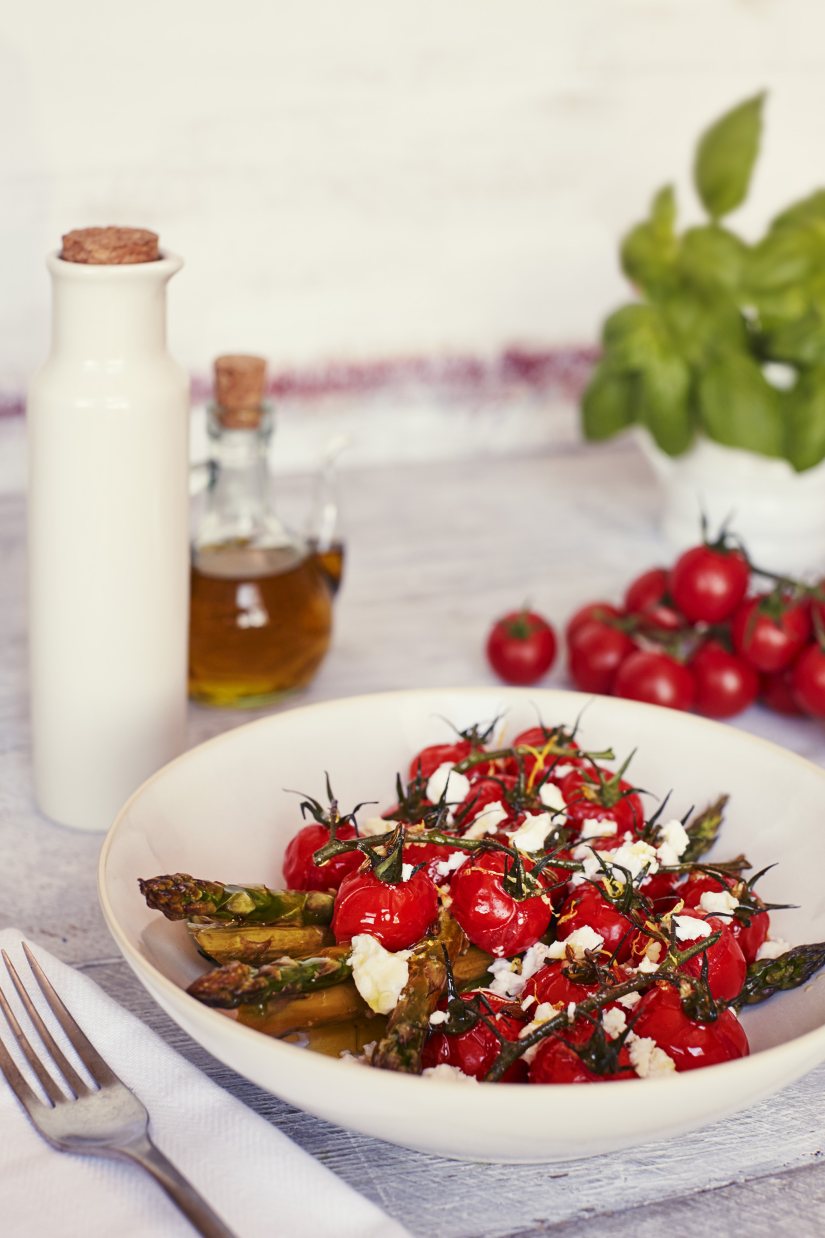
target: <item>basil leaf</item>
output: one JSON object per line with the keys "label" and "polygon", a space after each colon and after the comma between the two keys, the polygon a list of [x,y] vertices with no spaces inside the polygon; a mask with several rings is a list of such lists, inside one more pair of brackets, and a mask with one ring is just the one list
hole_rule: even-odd
{"label": "basil leaf", "polygon": [[732,211],[744,201],[759,148],[762,121],[761,116],[764,94],[745,101],[724,115],[705,132],[699,141],[694,166],[694,180],[700,198],[711,217],[717,220]]}
{"label": "basil leaf", "polygon": [[825,366],[825,318],[822,307],[816,304],[810,304],[798,317],[786,319],[772,318],[766,314],[761,317],[761,340],[765,355],[774,360],[802,366]]}
{"label": "basil leaf", "polygon": [[825,237],[819,236],[819,230],[811,227],[782,227],[770,232],[750,250],[746,262],[746,281],[748,292],[758,302],[761,295],[811,280],[821,268],[825,254]]}
{"label": "basil leaf", "polygon": [[638,418],[646,427],[660,449],[670,456],[679,456],[691,445],[694,429],[690,408],[690,370],[684,360],[674,352],[662,352],[660,356],[652,358],[638,376]]}
{"label": "basil leaf", "polygon": [[772,222],[770,226],[771,231],[787,227],[803,226],[809,224],[820,224],[825,222],[825,189],[815,192],[781,212]]}
{"label": "basil leaf", "polygon": [[744,350],[748,345],[747,329],[742,314],[735,301],[722,290],[707,287],[686,285],[660,301],[660,310],[664,326],[679,351],[692,366],[702,367],[721,350],[729,351]]}
{"label": "basil leaf", "polygon": [[793,389],[786,395],[786,454],[793,467],[798,471],[813,467],[825,459],[825,364],[818,368],[808,370],[802,373]]}
{"label": "basil leaf", "polygon": [[780,393],[767,382],[758,363],[746,354],[730,353],[717,358],[700,374],[697,386],[697,405],[701,423],[710,438],[727,446],[740,448],[771,457],[782,456],[784,446],[784,428]]}
{"label": "basil leaf", "polygon": [[690,282],[711,289],[722,288],[733,293],[739,290],[744,275],[748,246],[736,235],[718,224],[689,228],[682,236],[679,258],[679,268]]}
{"label": "basil leaf", "polygon": [[625,236],[620,249],[620,258],[623,271],[635,285],[650,295],[654,295],[660,289],[669,287],[673,281],[673,269],[678,250],[678,239],[674,231],[676,210],[674,192],[671,186],[666,186],[654,196],[649,219],[637,225]]}
{"label": "basil leaf", "polygon": [[583,430],[586,440],[601,441],[614,435],[634,423],[636,412],[636,393],[637,381],[634,375],[615,371],[602,361],[597,367],[583,396],[581,409]]}
{"label": "basil leaf", "polygon": [[612,369],[621,371],[642,369],[661,348],[662,326],[658,312],[654,307],[640,302],[622,307],[608,316],[603,326],[602,339],[606,357]]}

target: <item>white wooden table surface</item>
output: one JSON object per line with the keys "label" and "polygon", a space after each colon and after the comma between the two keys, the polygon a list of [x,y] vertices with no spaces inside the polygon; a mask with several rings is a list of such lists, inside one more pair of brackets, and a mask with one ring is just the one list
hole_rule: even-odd
{"label": "white wooden table surface", "polygon": [[[707,1234],[825,1234],[825,1166],[819,1164],[825,1145],[825,1067],[745,1113],[685,1137],[609,1156],[552,1166],[482,1166],[428,1157],[334,1128],[258,1090],[199,1050],[149,999],[115,951],[98,908],[94,879],[100,838],[57,827],[41,817],[32,804],[26,688],[24,588],[24,501],[21,493],[0,495],[0,563],[0,925],[12,924],[82,970],[219,1082],[418,1235],[457,1238],[553,1234],[645,1238],[667,1231],[692,1238]],[[282,706],[375,690],[420,686],[461,686],[493,682],[483,658],[483,638],[492,619],[527,599],[561,625],[576,605],[601,596],[617,596],[632,574],[669,557],[655,530],[656,494],[646,468],[630,444],[602,450],[567,447],[541,456],[375,468],[346,473],[342,480],[348,539],[347,569],[338,605],[334,647],[309,693]],[[825,763],[825,732],[816,722],[784,721],[755,708],[736,723]],[[191,709],[191,744],[252,719],[251,714]],[[565,687],[564,666],[557,666],[548,682]],[[297,494],[299,478],[281,484]]]}

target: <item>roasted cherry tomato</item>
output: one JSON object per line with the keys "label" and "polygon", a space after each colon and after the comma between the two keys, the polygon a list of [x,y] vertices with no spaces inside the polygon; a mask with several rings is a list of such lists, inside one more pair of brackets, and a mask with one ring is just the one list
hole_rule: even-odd
{"label": "roasted cherry tomato", "polygon": [[565,802],[569,825],[581,831],[587,822],[595,820],[615,822],[616,834],[620,836],[627,830],[637,836],[644,827],[644,809],[639,795],[627,781],[616,776],[612,771],[584,768],[571,770],[560,782],[560,789]]}
{"label": "roasted cherry tomato", "polygon": [[728,651],[717,641],[711,640],[702,645],[690,660],[689,667],[694,677],[696,687],[695,708],[706,716],[720,719],[734,716],[750,706],[756,700],[759,684],[758,674],[752,666],[741,657]]}
{"label": "roasted cherry tomato", "polygon": [[419,869],[407,880],[393,883],[381,880],[371,871],[353,873],[346,877],[339,888],[334,905],[332,928],[337,942],[345,942],[362,933],[372,935],[388,950],[393,952],[410,947],[426,933],[438,914],[439,900],[437,888],[424,871]]}
{"label": "roasted cherry tomato", "polygon": [[626,959],[630,953],[634,925],[604,894],[597,885],[583,884],[574,889],[560,908],[556,930],[557,940],[565,941],[575,930],[587,926],[604,939],[598,953],[608,956],[614,956],[619,961]]}
{"label": "roasted cherry tomato", "polygon": [[670,592],[675,604],[689,621],[713,624],[719,623],[730,617],[745,597],[750,577],[750,569],[747,560],[740,550],[706,545],[700,545],[685,551],[677,560],[670,574]]}
{"label": "roasted cherry tomato", "polygon": [[[704,975],[703,958],[707,960],[707,984],[711,994],[716,1001],[729,1001],[738,996],[743,987],[747,972],[747,964],[742,950],[730,926],[729,920],[694,910],[683,914],[693,919],[702,919],[713,932],[719,932],[719,939],[705,951],[694,956],[681,966],[680,970],[697,977]],[[701,940],[701,933],[691,936],[685,935],[678,940],[678,947],[683,949]]]}
{"label": "roasted cherry tomato", "polygon": [[804,601],[784,601],[775,594],[751,597],[739,607],[733,617],[731,630],[734,647],[741,656],[760,672],[775,673],[787,667],[801,651],[809,638],[811,630],[810,609]]}
{"label": "roasted cherry tomato", "polygon": [[613,686],[614,694],[620,697],[669,707],[679,710],[689,710],[693,704],[696,689],[694,677],[688,668],[667,654],[638,650],[630,655],[619,667]]}
{"label": "roasted cherry tomato", "polygon": [[564,1035],[551,1035],[541,1043],[530,1065],[529,1078],[531,1083],[544,1084],[593,1083],[633,1078],[635,1074],[626,1046],[622,1046],[617,1055],[616,1069],[599,1073],[586,1064],[580,1055],[585,1047],[585,1042],[577,1040],[571,1044],[569,1033],[565,1031]]}
{"label": "roasted cherry tomato", "polygon": [[678,1072],[716,1064],[749,1055],[749,1047],[746,1035],[736,1016],[728,1009],[719,1010],[716,1019],[709,1023],[702,1023],[691,1019],[685,1014],[678,992],[668,986],[658,985],[646,994],[636,1008],[633,1030],[638,1037],[649,1037],[672,1058]]}
{"label": "roasted cherry tomato", "polygon": [[[299,890],[319,890],[324,891],[338,888],[345,877],[359,869],[364,858],[359,851],[342,853],[321,866],[314,863],[313,854],[331,840],[329,827],[319,823],[304,825],[291,839],[284,854],[283,869],[284,880],[288,888]],[[337,838],[342,841],[348,841],[357,837],[355,828],[349,823],[338,825]]]}
{"label": "roasted cherry tomato", "polygon": [[473,753],[473,745],[469,740],[461,739],[449,744],[439,744],[427,746],[414,757],[409,766],[408,779],[412,782],[417,776],[427,782],[434,772],[444,763],[454,765]]}
{"label": "roasted cherry tomato", "polygon": [[597,984],[583,984],[570,979],[563,960],[554,960],[537,971],[527,981],[521,996],[522,1004],[529,997],[535,997],[535,1005],[526,1006],[528,1016],[535,1006],[542,1003],[568,1006],[570,1002],[578,1003],[599,989]]}
{"label": "roasted cherry tomato", "polygon": [[[479,1019],[468,1031],[450,1036],[437,1028],[430,1033],[422,1053],[422,1066],[428,1068],[447,1063],[480,1080],[484,1079],[496,1060],[500,1046],[494,1031]],[[492,993],[484,993],[484,1000],[492,1013],[485,1012],[485,1017],[494,1025],[503,1039],[515,1041],[526,1022],[511,1014],[512,1004]],[[527,1075],[527,1067],[522,1059],[517,1059],[502,1075],[501,1082],[523,1082]],[[461,994],[463,1000],[468,1001],[479,995],[475,994]]]}
{"label": "roasted cherry tomato", "polygon": [[[721,916],[718,911],[714,913],[725,919],[742,951],[748,965],[754,962],[759,949],[768,936],[770,928],[770,917],[761,899],[752,891],[747,891],[747,899],[754,907],[743,908],[734,914]],[[732,876],[724,875],[715,876],[709,873],[697,873],[691,875],[679,890],[687,910],[702,906],[702,897],[707,893],[716,895],[742,889],[743,883]]]}
{"label": "roasted cherry tomato", "polygon": [[443,844],[426,841],[416,841],[413,835],[408,835],[403,847],[403,861],[414,867],[421,865],[434,884],[440,886],[449,884],[455,871],[468,857],[468,852]]}
{"label": "roasted cherry tomato", "polygon": [[521,685],[533,684],[549,671],[555,660],[557,643],[554,629],[543,617],[529,610],[509,612],[495,623],[487,639],[486,650],[488,660],[495,673],[506,682]]}
{"label": "roasted cherry tomato", "polygon": [[595,618],[582,622],[571,635],[568,642],[568,669],[575,686],[583,691],[604,694],[611,693],[618,669],[625,659],[633,653],[636,647],[627,633],[606,621]]}
{"label": "roasted cherry tomato", "polygon": [[[512,859],[503,851],[484,851],[459,868],[451,884],[451,912],[471,943],[497,957],[507,957],[525,950],[543,936],[549,926],[552,914],[550,894],[543,887],[541,893],[532,893],[520,898],[512,890]],[[528,874],[533,866],[524,859],[524,867]],[[505,869],[509,875],[505,882]]]}

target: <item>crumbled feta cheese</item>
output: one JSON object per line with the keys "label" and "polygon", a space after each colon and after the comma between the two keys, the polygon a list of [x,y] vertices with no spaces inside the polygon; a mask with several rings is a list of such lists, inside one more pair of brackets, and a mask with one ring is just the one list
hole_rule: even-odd
{"label": "crumbled feta cheese", "polygon": [[402,881],[407,882],[413,874],[415,866],[408,863],[402,863]]}
{"label": "crumbled feta cheese", "polygon": [[408,949],[393,953],[386,950],[377,939],[368,934],[359,934],[352,938],[352,953],[350,958],[354,982],[360,995],[375,1013],[387,1014],[394,1010],[401,992],[409,979],[408,959],[411,953]]}
{"label": "crumbled feta cheese", "polygon": [[661,841],[657,849],[657,855],[659,863],[662,867],[676,866],[690,843],[690,838],[681,821],[674,819],[664,824],[659,831]]}
{"label": "crumbled feta cheese", "polygon": [[526,1012],[530,1009],[531,1006],[537,1004],[537,998],[532,993],[525,998],[521,1004],[521,1009]]}
{"label": "crumbled feta cheese", "polygon": [[567,1006],[566,1014],[568,1022],[572,1024],[575,1019],[575,1015],[577,1004],[575,1001],[570,1001]]}
{"label": "crumbled feta cheese", "polygon": [[722,891],[706,891],[702,893],[700,900],[700,908],[708,913],[729,916],[739,907],[739,900],[727,890]]}
{"label": "crumbled feta cheese", "polygon": [[461,851],[454,851],[446,858],[437,862],[434,866],[434,870],[439,877],[446,877],[460,867],[468,857],[468,853]]}
{"label": "crumbled feta cheese", "polygon": [[672,921],[674,928],[677,942],[690,941],[706,938],[713,933],[713,928],[707,921],[690,915],[674,915]]}
{"label": "crumbled feta cheese", "polygon": [[[518,1039],[523,1039],[555,1017],[561,1012],[562,1006],[545,1002],[539,1004],[533,1014],[532,1021],[526,1025],[519,1031]],[[576,1003],[571,1003],[574,1007]]]}
{"label": "crumbled feta cheese", "polygon": [[535,814],[527,814],[523,823],[511,836],[510,841],[518,850],[527,853],[541,851],[544,847],[546,837],[554,827],[549,812]]}
{"label": "crumbled feta cheese", "polygon": [[656,855],[656,850],[649,844],[641,840],[636,840],[631,842],[625,842],[617,849],[609,854],[609,862],[613,870],[611,874],[614,880],[625,876],[619,869],[625,869],[630,873],[631,881],[643,874],[651,876],[658,871],[659,865]]}
{"label": "crumbled feta cheese", "polygon": [[490,964],[489,971],[494,978],[488,987],[490,991],[507,1000],[513,1000],[520,997],[527,979],[522,973],[520,959],[497,958]]}
{"label": "crumbled feta cheese", "polygon": [[509,820],[509,814],[507,809],[501,801],[496,800],[484,806],[473,820],[469,828],[465,831],[464,836],[468,839],[478,839],[490,833],[496,832],[502,824]]}
{"label": "crumbled feta cheese", "polygon": [[604,873],[603,862],[600,857],[603,853],[597,853],[590,845],[585,844],[576,846],[572,852],[572,858],[577,862],[582,864],[582,870],[571,874],[570,883],[573,887],[593,880]]}
{"label": "crumbled feta cheese", "polygon": [[641,999],[640,993],[636,992],[632,992],[622,996],[617,999],[619,1003],[626,1009],[631,1009],[637,1005]]}
{"label": "crumbled feta cheese", "polygon": [[608,837],[616,833],[616,821],[610,818],[594,818],[584,820],[580,837],[580,842],[600,838]]}
{"label": "crumbled feta cheese", "polygon": [[444,797],[447,803],[457,804],[462,802],[470,792],[470,781],[465,775],[456,770],[452,763],[446,762],[438,766],[427,782],[426,793],[427,798],[431,803],[436,804]]}
{"label": "crumbled feta cheese", "polygon": [[555,764],[552,769],[552,777],[561,779],[565,777],[576,769],[576,766],[569,763]]}
{"label": "crumbled feta cheese", "polygon": [[756,956],[756,960],[759,961],[766,959],[776,959],[789,951],[792,947],[789,943],[781,939],[771,939],[765,941],[759,949]]}
{"label": "crumbled feta cheese", "polygon": [[645,956],[641,961],[636,969],[639,974],[650,974],[658,970],[658,963],[652,959]]}
{"label": "crumbled feta cheese", "polygon": [[543,967],[548,958],[551,957],[549,952],[550,948],[542,942],[538,942],[527,949],[522,958],[522,976],[527,980]]}
{"label": "crumbled feta cheese", "polygon": [[468,1075],[457,1067],[447,1063],[441,1063],[435,1066],[427,1068],[422,1071],[422,1077],[444,1081],[477,1084],[479,1082],[474,1076]]}
{"label": "crumbled feta cheese", "polygon": [[552,813],[554,824],[558,825],[563,823],[567,818],[566,810],[567,804],[560,789],[556,784],[549,782],[544,782],[539,789],[539,800]]}
{"label": "crumbled feta cheese", "polygon": [[584,957],[585,951],[597,952],[604,943],[604,937],[587,924],[574,930],[565,940],[552,943],[548,948],[547,958],[558,959],[566,958],[571,953],[573,957],[580,958]]}
{"label": "crumbled feta cheese", "polygon": [[625,1031],[627,1026],[627,1021],[626,1016],[622,1010],[613,1007],[602,1012],[602,1025],[607,1036],[611,1039],[615,1039]]}
{"label": "crumbled feta cheese", "polygon": [[371,817],[358,823],[358,834],[362,837],[371,837],[390,832],[394,827],[396,823],[380,817]]}
{"label": "crumbled feta cheese", "polygon": [[447,1011],[436,1009],[438,1010],[433,1011],[429,1017],[429,1024],[433,1026],[437,1026],[446,1022],[450,1019]]}
{"label": "crumbled feta cheese", "polygon": [[628,1054],[635,1071],[640,1078],[647,1078],[674,1072],[676,1067],[674,1060],[649,1037],[639,1037],[631,1033],[627,1040]]}

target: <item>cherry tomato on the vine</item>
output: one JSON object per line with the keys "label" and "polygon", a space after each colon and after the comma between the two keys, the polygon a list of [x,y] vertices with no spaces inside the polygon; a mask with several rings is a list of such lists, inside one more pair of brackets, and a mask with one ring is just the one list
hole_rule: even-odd
{"label": "cherry tomato on the vine", "polygon": [[404,880],[397,882],[383,881],[371,871],[353,873],[346,877],[339,888],[334,905],[332,927],[337,943],[349,941],[358,934],[368,934],[374,937],[388,950],[393,952],[410,947],[424,935],[438,914],[439,900],[437,888],[423,869]]}
{"label": "cherry tomato on the vine", "polygon": [[732,717],[750,706],[755,701],[759,686],[759,679],[756,670],[741,657],[728,651],[717,641],[711,640],[700,646],[689,662],[689,667],[694,676],[696,687],[695,708],[707,717],[722,718]]}
{"label": "cherry tomato on the vine", "polygon": [[[317,890],[324,891],[338,888],[345,877],[359,868],[363,860],[362,854],[356,850],[345,852],[320,865],[316,864],[313,859],[314,853],[330,841],[330,829],[321,823],[306,824],[291,839],[284,854],[283,867],[284,880],[288,888],[299,890]],[[337,827],[337,838],[341,841],[348,841],[357,837],[355,828],[350,823],[342,823]]]}
{"label": "cherry tomato on the vine", "polygon": [[815,717],[825,717],[825,652],[818,643],[808,645],[800,654],[794,663],[789,675],[794,700],[804,712]]}
{"label": "cherry tomato on the vine", "polygon": [[509,612],[495,623],[487,638],[486,651],[488,660],[495,673],[506,682],[521,685],[533,684],[550,670],[555,660],[557,646],[555,633],[551,625],[540,615],[528,610]]}
{"label": "cherry tomato on the vine", "polygon": [[459,739],[452,743],[430,745],[421,750],[410,763],[408,777],[410,781],[418,776],[427,781],[440,765],[448,763],[454,765],[470,755],[474,749],[472,743],[466,739]]}
{"label": "cherry tomato on the vine", "polygon": [[[458,870],[451,884],[451,912],[471,943],[497,957],[508,957],[527,949],[543,936],[550,924],[552,911],[550,895],[545,889],[520,898],[505,886],[505,870],[512,876],[512,859],[503,851],[486,851],[472,858]],[[532,866],[524,860],[524,867],[528,874]]]}
{"label": "cherry tomato on the vine", "polygon": [[[492,1028],[480,1019],[468,1030],[452,1036],[436,1029],[430,1033],[422,1054],[422,1066],[427,1068],[446,1063],[482,1081],[493,1065],[498,1055],[500,1044]],[[485,1016],[504,1040],[516,1041],[525,1021],[509,1013],[510,1003],[490,992],[484,994],[484,999],[491,1012],[485,1011]],[[501,1082],[523,1082],[528,1074],[526,1064],[520,1057],[509,1066],[501,1077]],[[461,995],[464,1001],[469,1001],[478,995],[470,993]]]}
{"label": "cherry tomato on the vine", "polygon": [[669,587],[669,571],[664,568],[658,567],[649,570],[632,581],[625,594],[624,605],[627,613],[637,617],[643,621],[642,625],[646,630],[674,631],[683,626],[683,618],[670,602]]}
{"label": "cherry tomato on the vine", "polygon": [[746,1056],[749,1052],[748,1042],[743,1028],[734,1014],[728,1009],[719,1010],[714,1022],[704,1023],[692,1019],[685,1014],[679,994],[675,989],[661,985],[648,992],[636,1008],[633,1030],[640,1037],[649,1037],[672,1058],[679,1072],[695,1069]]}
{"label": "cherry tomato on the vine", "polygon": [[690,622],[720,623],[731,616],[746,595],[751,569],[741,550],[710,546],[702,544],[685,551],[677,560],[670,574],[670,591],[676,605]]}
{"label": "cherry tomato on the vine", "polygon": [[604,694],[611,692],[620,665],[636,648],[631,638],[625,631],[604,621],[594,618],[581,623],[570,636],[568,643],[568,669],[576,687],[583,691]]}
{"label": "cherry tomato on the vine", "polygon": [[688,668],[665,653],[639,650],[630,655],[619,667],[614,684],[614,694],[624,698],[666,706],[679,710],[689,710],[693,704],[696,690],[694,676]]}
{"label": "cherry tomato on the vine", "polygon": [[788,666],[805,645],[811,632],[810,607],[803,601],[783,600],[775,595],[760,595],[744,601],[734,614],[732,622],[732,638],[736,651],[758,670],[770,673],[778,672]]}
{"label": "cherry tomato on the vine", "polygon": [[607,602],[597,601],[583,606],[572,615],[565,627],[565,638],[569,642],[578,628],[591,620],[603,622],[622,617],[622,612],[617,607]]}

